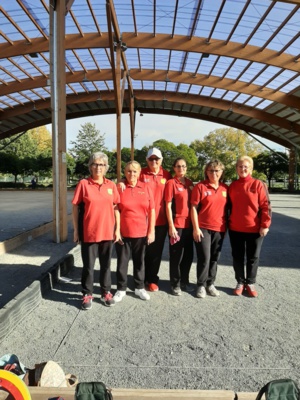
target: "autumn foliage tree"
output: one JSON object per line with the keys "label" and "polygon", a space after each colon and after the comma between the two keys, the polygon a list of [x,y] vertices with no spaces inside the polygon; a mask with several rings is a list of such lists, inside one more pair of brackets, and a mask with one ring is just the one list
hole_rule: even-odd
{"label": "autumn foliage tree", "polygon": [[28,131],[24,133],[15,135],[9,138],[1,140],[0,146],[1,158],[4,159],[4,153],[6,162],[0,164],[0,171],[6,173],[14,175],[16,183],[18,176],[26,177],[33,174],[37,176],[42,172],[44,174],[48,173],[52,167],[52,141],[51,134],[45,126],[42,126]]}
{"label": "autumn foliage tree", "polygon": [[242,155],[247,155],[253,158],[263,151],[263,146],[250,137],[246,132],[232,128],[221,128],[213,131],[206,135],[203,140],[196,140],[192,142],[190,146],[195,152],[198,159],[198,165],[201,172],[200,180],[203,179],[203,172],[205,164],[212,159],[219,159],[225,166],[225,178],[230,181],[236,177],[235,164],[238,157]]}

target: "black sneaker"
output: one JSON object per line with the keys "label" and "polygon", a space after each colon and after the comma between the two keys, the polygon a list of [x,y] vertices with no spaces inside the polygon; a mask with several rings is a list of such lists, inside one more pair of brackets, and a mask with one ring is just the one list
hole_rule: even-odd
{"label": "black sneaker", "polygon": [[175,296],[180,296],[182,293],[181,288],[179,287],[171,287],[171,294]]}
{"label": "black sneaker", "polygon": [[182,283],[181,286],[181,290],[185,291],[186,292],[192,292],[194,291],[194,287],[189,283]]}
{"label": "black sneaker", "polygon": [[93,296],[91,295],[86,294],[83,296],[82,303],[82,309],[84,310],[88,310],[92,308],[92,304]]}

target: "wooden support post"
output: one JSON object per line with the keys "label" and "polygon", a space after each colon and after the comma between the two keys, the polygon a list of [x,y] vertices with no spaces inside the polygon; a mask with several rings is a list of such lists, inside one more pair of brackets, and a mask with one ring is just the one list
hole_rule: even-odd
{"label": "wooden support post", "polygon": [[118,41],[116,48],[116,64],[115,68],[116,80],[115,94],[116,108],[116,129],[117,135],[116,139],[117,145],[117,180],[120,181],[121,179],[121,117],[122,113],[121,94],[120,86],[121,72],[121,45]]}
{"label": "wooden support post", "polygon": [[52,125],[52,136],[53,180],[53,212],[54,228],[53,233],[55,242],[60,243],[66,241],[68,233],[67,218],[67,179],[66,156],[66,97],[65,86],[66,82],[65,69],[65,21],[66,5],[65,0],[51,0],[50,5],[50,67],[51,89]]}
{"label": "wooden support post", "polygon": [[135,132],[135,127],[136,111],[134,108],[134,97],[130,95],[130,106],[129,104],[130,110],[130,122],[131,140],[131,160],[134,160],[134,150],[135,144],[134,146]]}
{"label": "wooden support post", "polygon": [[291,193],[292,192],[295,190],[295,173],[296,159],[296,155],[295,148],[291,148],[290,150],[289,148],[289,180],[288,189]]}

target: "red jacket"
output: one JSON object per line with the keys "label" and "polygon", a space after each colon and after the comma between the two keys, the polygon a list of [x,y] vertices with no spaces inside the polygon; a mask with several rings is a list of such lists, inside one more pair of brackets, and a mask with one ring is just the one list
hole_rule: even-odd
{"label": "red jacket", "polygon": [[271,221],[271,206],[267,186],[261,181],[250,176],[238,179],[230,184],[228,193],[229,195],[229,207],[230,211],[229,222],[229,229],[235,231],[241,232],[258,233],[261,228],[269,228]]}

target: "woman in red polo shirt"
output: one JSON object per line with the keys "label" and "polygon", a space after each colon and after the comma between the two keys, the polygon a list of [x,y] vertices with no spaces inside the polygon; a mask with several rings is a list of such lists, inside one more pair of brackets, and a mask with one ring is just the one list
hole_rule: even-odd
{"label": "woman in red polo shirt", "polygon": [[194,187],[191,198],[191,216],[193,227],[193,236],[197,253],[197,286],[196,297],[204,299],[207,293],[212,296],[219,296],[219,291],[215,288],[214,284],[217,272],[217,265],[220,255],[226,228],[227,196],[228,186],[221,182],[224,172],[224,165],[218,160],[212,160],[206,164],[204,172],[205,180],[199,183]]}
{"label": "woman in red polo shirt", "polygon": [[111,306],[121,301],[126,296],[128,264],[131,255],[133,262],[133,269],[135,288],[135,295],[144,300],[150,300],[150,296],[145,289],[145,261],[144,263],[146,245],[153,243],[155,236],[155,207],[153,195],[150,186],[138,180],[141,172],[141,167],[139,163],[135,161],[129,161],[125,167],[125,189],[120,191],[120,201],[119,205],[120,215],[120,229],[122,239],[116,244],[117,260],[117,291],[112,300],[108,301],[107,305]]}
{"label": "woman in red polo shirt", "polygon": [[186,161],[180,157],[173,162],[173,168],[175,172],[175,176],[166,183],[164,197],[166,204],[166,213],[168,222],[170,242],[169,249],[170,258],[169,265],[171,290],[171,294],[177,296],[181,295],[181,289],[190,291],[189,278],[189,274],[193,259],[193,242],[192,229],[190,215],[190,198],[193,187],[193,182],[185,176],[187,171]]}
{"label": "woman in red polo shirt", "polygon": [[[158,274],[159,272],[164,246],[168,228],[164,198],[164,193],[166,182],[173,177],[170,173],[162,168],[162,163],[163,159],[161,151],[157,148],[154,147],[149,149],[146,159],[148,166],[141,169],[139,180],[149,186],[153,193],[155,205],[155,239],[151,244],[146,247],[145,256],[145,277],[146,287],[148,291],[155,292],[159,290],[158,282],[159,278]],[[118,183],[118,188],[122,191],[125,187],[123,181]]]}
{"label": "woman in red polo shirt", "polygon": [[74,242],[81,243],[81,252],[83,263],[83,267],[81,280],[83,296],[82,307],[85,310],[92,308],[94,276],[94,267],[96,258],[99,258],[100,266],[100,284],[102,300],[105,302],[112,298],[111,290],[111,275],[110,266],[113,241],[118,241],[120,238],[120,223],[119,212],[117,206],[119,202],[119,194],[115,184],[104,177],[109,167],[107,155],[101,152],[98,152],[91,155],[89,162],[90,177],[86,179],[82,179],[77,185],[72,202],[73,206],[73,214]]}
{"label": "woman in red polo shirt", "polygon": [[[233,292],[236,295],[241,295],[245,289],[250,297],[257,297],[258,295],[254,285],[256,281],[257,272],[262,243],[269,230],[271,222],[271,208],[269,196],[266,185],[261,181],[252,177],[253,165],[253,158],[246,156],[242,156],[237,160],[236,169],[239,178],[231,183],[229,187],[229,203],[230,207],[229,226],[229,235],[232,249],[233,263],[237,285]],[[244,260],[246,257],[246,267]]]}

